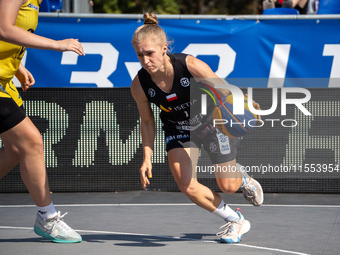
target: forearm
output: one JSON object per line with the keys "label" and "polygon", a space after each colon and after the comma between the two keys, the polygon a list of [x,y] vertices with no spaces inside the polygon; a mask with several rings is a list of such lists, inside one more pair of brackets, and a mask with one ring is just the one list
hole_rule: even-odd
{"label": "forearm", "polygon": [[0,39],[7,42],[21,46],[31,48],[41,49],[52,50],[57,50],[56,43],[56,41],[51,39],[45,38],[27,31],[19,27],[15,26],[7,26],[7,27],[0,29]]}
{"label": "forearm", "polygon": [[151,158],[153,150],[154,145],[155,131],[155,126],[154,122],[143,122],[142,120],[141,129],[142,138],[143,150],[143,160],[151,161]]}

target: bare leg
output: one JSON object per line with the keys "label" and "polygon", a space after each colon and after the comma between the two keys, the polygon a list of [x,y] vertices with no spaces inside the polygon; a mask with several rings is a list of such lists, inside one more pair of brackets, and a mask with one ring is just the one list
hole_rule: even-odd
{"label": "bare leg", "polygon": [[170,167],[175,180],[181,192],[188,196],[190,200],[199,206],[211,212],[215,211],[223,199],[218,194],[207,187],[203,185],[198,182],[195,173],[195,168],[197,164],[199,154],[199,150],[196,148],[176,148],[168,151],[168,158]]}
{"label": "bare leg", "polygon": [[[23,121],[11,129],[1,134],[0,137],[6,142],[11,144],[18,149],[20,156],[20,170],[22,179],[29,191],[36,205],[43,207],[51,204],[51,199],[45,166],[43,146],[42,138],[39,131],[27,116]],[[9,167],[10,163],[6,166]]]}
{"label": "bare leg", "polygon": [[13,145],[5,140],[3,140],[3,146],[0,150],[0,179],[2,178],[9,172],[19,163],[20,159],[20,157],[18,149]]}

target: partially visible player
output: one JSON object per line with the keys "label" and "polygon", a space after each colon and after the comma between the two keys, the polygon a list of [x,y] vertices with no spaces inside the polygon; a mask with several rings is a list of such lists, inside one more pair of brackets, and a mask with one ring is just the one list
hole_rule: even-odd
{"label": "partially visible player", "polygon": [[69,39],[57,41],[33,34],[37,26],[39,9],[41,0],[0,0],[0,117],[0,136],[4,145],[0,150],[0,179],[4,176],[19,163],[21,176],[37,207],[37,216],[34,228],[35,233],[54,242],[71,243],[82,241],[82,237],[66,224],[63,220],[65,214],[61,216],[54,207],[51,199],[48,181],[45,167],[43,143],[40,132],[26,115],[22,105],[22,100],[17,90],[12,81],[12,77],[16,76],[20,82],[24,91],[30,88],[35,82],[31,73],[20,63],[27,47],[39,49],[62,51],[72,51],[80,55],[84,55],[83,49],[80,43],[75,39]]}
{"label": "partially visible player", "polygon": [[[236,156],[240,140],[236,138],[230,138],[218,132],[212,125],[211,115],[204,116],[192,114],[192,103],[194,99],[199,102],[201,98],[193,98],[189,95],[195,88],[194,82],[190,82],[191,78],[199,79],[205,81],[209,84],[213,80],[220,80],[207,64],[190,55],[182,54],[168,54],[168,41],[164,31],[158,24],[157,18],[154,14],[144,13],[144,26],[138,27],[133,36],[132,43],[142,67],[132,82],[131,87],[131,92],[137,104],[141,119],[141,124],[144,159],[140,171],[141,185],[144,189],[152,176],[151,154],[153,150],[155,133],[155,124],[153,112],[150,106],[150,102],[155,104],[162,110],[160,116],[164,126],[168,159],[171,171],[180,190],[196,204],[228,222],[220,234],[221,242],[236,243],[240,241],[242,236],[250,230],[250,224],[243,216],[239,210],[234,211],[223,201],[220,195],[197,181],[195,170],[199,155],[199,149],[202,145],[209,155],[216,170],[218,166],[235,170],[225,173],[216,173],[216,180],[221,191],[232,194],[241,188],[248,201],[257,206],[263,204],[263,192],[260,184],[246,174],[240,172],[240,166],[236,164]],[[222,153],[221,144],[228,145],[230,149]],[[260,105],[256,104],[255,108],[259,109]]]}

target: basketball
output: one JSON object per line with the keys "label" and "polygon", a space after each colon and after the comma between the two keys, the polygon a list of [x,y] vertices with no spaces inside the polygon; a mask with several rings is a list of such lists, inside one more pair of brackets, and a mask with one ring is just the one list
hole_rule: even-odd
{"label": "basketball", "polygon": [[256,123],[258,116],[249,111],[248,104],[248,98],[244,95],[244,115],[233,115],[233,95],[231,94],[223,98],[222,98],[218,105],[213,112],[214,125],[220,132],[229,137],[241,137],[251,132]]}

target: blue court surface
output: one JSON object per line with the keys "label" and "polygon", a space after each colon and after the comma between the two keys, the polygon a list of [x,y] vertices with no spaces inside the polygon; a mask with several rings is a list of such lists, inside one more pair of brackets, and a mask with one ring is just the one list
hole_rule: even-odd
{"label": "blue court surface", "polygon": [[75,244],[61,244],[53,243],[38,236],[33,232],[36,210],[29,193],[0,193],[0,255],[32,254],[36,255],[43,254],[53,255],[70,254],[192,254],[340,254],[340,194],[279,194],[266,193],[264,205],[255,208],[246,201],[240,192],[232,195],[221,194],[223,198],[233,209],[241,208],[243,215],[251,224],[251,229],[238,244],[222,244],[216,235],[220,226],[225,223],[219,218],[193,204],[185,195],[179,192],[139,191],[112,193],[55,193],[51,195],[56,208],[63,213],[68,212],[64,219],[68,224],[82,235],[83,242]]}

